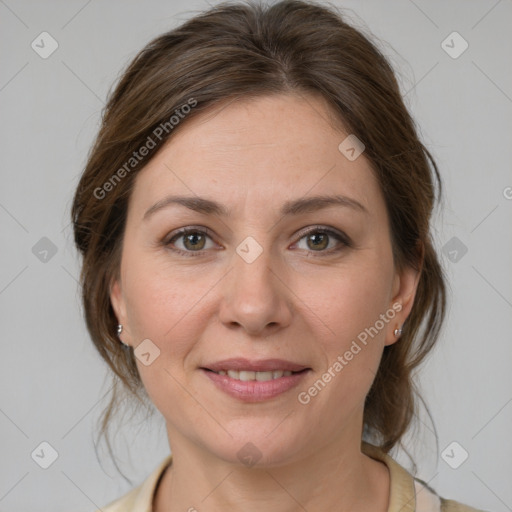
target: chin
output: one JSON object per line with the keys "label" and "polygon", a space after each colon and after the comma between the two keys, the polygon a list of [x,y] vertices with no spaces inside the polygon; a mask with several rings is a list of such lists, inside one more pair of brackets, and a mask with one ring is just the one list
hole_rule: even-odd
{"label": "chin", "polygon": [[250,420],[246,418],[227,423],[225,428],[232,435],[226,434],[220,439],[203,442],[203,446],[211,452],[211,454],[231,464],[242,465],[249,467],[269,467],[283,465],[293,460],[297,455],[304,440],[298,429],[294,432],[290,432],[289,427],[282,424],[284,418],[266,418],[262,420]]}

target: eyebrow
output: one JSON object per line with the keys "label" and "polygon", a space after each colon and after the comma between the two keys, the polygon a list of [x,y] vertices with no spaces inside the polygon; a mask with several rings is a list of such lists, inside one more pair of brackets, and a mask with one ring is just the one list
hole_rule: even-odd
{"label": "eyebrow", "polygon": [[[357,200],[341,195],[321,195],[315,196],[305,197],[285,202],[280,211],[281,216],[285,216],[296,215],[313,212],[333,206],[348,207],[364,213],[368,213],[367,209]],[[230,217],[231,213],[225,206],[215,201],[204,198],[191,196],[180,196],[172,195],[164,198],[156,203],[147,210],[142,219],[146,220],[156,212],[172,205],[180,205],[202,214]]]}

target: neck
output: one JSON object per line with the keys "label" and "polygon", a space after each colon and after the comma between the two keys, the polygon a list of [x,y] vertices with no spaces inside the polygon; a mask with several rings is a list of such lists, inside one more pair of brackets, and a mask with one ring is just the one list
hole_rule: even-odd
{"label": "neck", "polygon": [[302,459],[282,465],[263,468],[250,468],[227,462],[201,450],[197,445],[180,438],[180,443],[174,443],[172,464],[165,473],[156,493],[153,512],[173,512],[177,511],[204,512],[242,510],[249,512],[268,510],[275,512],[295,512],[299,511],[320,512],[331,510],[357,512],[370,510],[378,512],[387,512],[389,499],[389,472],[384,464],[365,455],[360,451],[360,439],[345,446],[330,444]]}

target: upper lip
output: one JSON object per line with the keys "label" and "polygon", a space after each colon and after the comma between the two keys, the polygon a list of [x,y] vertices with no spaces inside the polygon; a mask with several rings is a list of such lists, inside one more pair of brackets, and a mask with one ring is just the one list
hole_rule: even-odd
{"label": "upper lip", "polygon": [[309,368],[307,366],[284,360],[278,359],[252,360],[244,358],[231,358],[209,364],[201,367],[216,372],[223,370],[235,370],[239,371],[243,370],[250,371],[266,371],[285,370],[296,372]]}

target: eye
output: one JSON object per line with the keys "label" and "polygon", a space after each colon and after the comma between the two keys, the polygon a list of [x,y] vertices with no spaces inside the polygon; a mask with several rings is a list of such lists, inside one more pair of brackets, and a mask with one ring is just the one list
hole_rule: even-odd
{"label": "eye", "polygon": [[[316,227],[301,233],[301,237],[297,245],[303,240],[305,240],[305,247],[297,247],[310,252],[332,253],[340,251],[346,247],[350,247],[351,245],[350,239],[343,233],[335,231],[331,229],[322,227]],[[337,244],[333,242],[337,240]]]}
{"label": "eye", "polygon": [[[207,240],[212,240],[206,228],[199,229],[197,228],[185,228],[177,232],[169,239],[165,243],[166,246],[171,246],[171,249],[179,253],[189,256],[196,256],[192,253],[199,253],[204,250],[212,248],[207,246]],[[178,246],[181,242],[182,247]]]}
{"label": "eye", "polygon": [[[348,236],[341,232],[335,231],[329,228],[316,226],[300,233],[300,240],[295,244],[300,249],[310,252],[322,253],[326,255],[339,252],[345,248],[353,246]],[[186,256],[199,256],[205,251],[214,247],[212,236],[207,228],[186,227],[176,232],[166,241],[164,241],[164,245],[173,251]],[[306,247],[300,247],[301,240],[305,240]],[[212,245],[208,245],[208,241],[210,241]]]}

